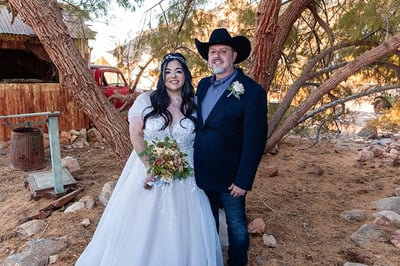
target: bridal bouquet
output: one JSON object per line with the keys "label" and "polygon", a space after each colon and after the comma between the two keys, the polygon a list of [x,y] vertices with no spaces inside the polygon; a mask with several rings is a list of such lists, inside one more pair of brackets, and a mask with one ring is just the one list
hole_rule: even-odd
{"label": "bridal bouquet", "polygon": [[146,148],[138,156],[148,156],[148,160],[149,164],[148,173],[155,177],[155,182],[145,182],[144,187],[145,189],[149,189],[170,183],[176,179],[183,179],[187,178],[193,174],[193,170],[190,166],[187,159],[187,155],[179,150],[176,140],[166,137],[163,141],[156,139],[149,143],[145,141]]}

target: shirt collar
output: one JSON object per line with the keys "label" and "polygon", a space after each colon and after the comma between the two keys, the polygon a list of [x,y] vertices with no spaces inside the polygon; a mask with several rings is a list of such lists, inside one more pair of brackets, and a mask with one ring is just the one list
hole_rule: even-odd
{"label": "shirt collar", "polygon": [[238,74],[238,70],[235,68],[233,72],[229,75],[221,79],[217,80],[215,79],[215,75],[213,76],[211,84],[212,83],[215,87],[218,86],[219,86],[223,84],[229,80],[233,80],[236,75]]}

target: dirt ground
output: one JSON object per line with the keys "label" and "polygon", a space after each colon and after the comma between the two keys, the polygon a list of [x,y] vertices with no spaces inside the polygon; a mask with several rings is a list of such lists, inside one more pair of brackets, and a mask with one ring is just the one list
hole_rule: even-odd
{"label": "dirt ground", "polygon": [[[370,202],[385,197],[391,196],[395,188],[399,187],[398,169],[384,164],[377,158],[367,164],[357,162],[357,151],[365,145],[352,142],[334,143],[330,140],[323,140],[311,148],[308,139],[288,138],[280,146],[280,152],[276,155],[267,154],[263,157],[254,186],[247,199],[247,209],[249,221],[261,216],[266,225],[265,233],[275,237],[277,245],[274,249],[263,245],[262,234],[251,235],[251,244],[249,254],[249,265],[342,265],[347,261],[362,263],[369,265],[399,265],[400,250],[394,247],[389,241],[378,242],[366,247],[358,247],[349,237],[364,223],[372,223],[374,210],[370,209]],[[73,265],[89,241],[93,233],[104,208],[99,203],[94,210],[84,210],[74,213],[63,213],[63,208],[56,210],[45,220],[47,224],[46,229],[30,238],[24,237],[15,232],[15,227],[23,220],[33,215],[51,203],[52,199],[31,200],[31,191],[23,186],[30,172],[11,170],[9,152],[0,156],[0,257],[1,261],[11,254],[19,253],[25,249],[28,241],[41,238],[68,236],[68,248],[60,254],[56,265]],[[115,158],[110,148],[104,145],[96,144],[82,149],[66,150],[62,149],[62,157],[71,156],[78,160],[81,170],[72,174],[83,189],[72,202],[86,195],[93,195],[98,201],[98,195],[105,183],[118,180],[122,166]],[[345,221],[339,216],[344,210],[364,209],[369,213],[365,222]],[[276,164],[279,168],[279,174],[272,177],[266,176],[266,166]],[[49,151],[45,150],[47,169],[51,169]],[[90,226],[84,227],[81,223],[87,217],[91,222]]]}

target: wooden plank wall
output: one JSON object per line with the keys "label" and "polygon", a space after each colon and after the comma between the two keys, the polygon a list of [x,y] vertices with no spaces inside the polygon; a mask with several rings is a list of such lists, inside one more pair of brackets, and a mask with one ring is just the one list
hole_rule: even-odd
{"label": "wooden plank wall", "polygon": [[[15,114],[22,114],[57,111],[60,111],[60,116],[58,119],[59,131],[67,131],[74,129],[88,128],[90,121],[88,117],[81,110],[72,96],[66,91],[61,89],[59,83],[0,83],[0,115],[3,116]],[[11,131],[18,126],[8,126],[3,124],[4,120],[0,119],[0,140],[5,141],[10,140],[11,136]],[[12,124],[21,123],[28,121],[45,121],[47,117],[42,117],[38,116],[36,117],[16,118],[8,119],[8,123]],[[38,127],[42,128],[44,132],[48,132],[46,123],[42,125],[32,125],[32,127]]]}

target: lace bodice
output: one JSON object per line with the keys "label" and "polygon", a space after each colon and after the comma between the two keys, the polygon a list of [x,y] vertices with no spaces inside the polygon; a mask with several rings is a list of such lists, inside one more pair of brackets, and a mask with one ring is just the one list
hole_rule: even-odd
{"label": "lace bodice", "polygon": [[[169,127],[165,128],[164,130],[160,130],[164,123],[164,119],[161,117],[154,117],[147,119],[146,124],[144,131],[144,139],[149,142],[150,142],[156,139],[163,140],[168,136],[170,138],[176,140],[180,150],[188,155],[188,161],[193,168],[193,147],[195,135],[194,131],[195,127],[194,123],[189,119],[184,119],[175,123]],[[142,116],[151,110],[148,106],[150,106],[150,100],[148,94],[141,94],[136,100],[134,106],[130,109],[129,114],[129,119],[133,118],[134,116],[138,115]]]}
{"label": "lace bodice", "polygon": [[151,118],[146,121],[146,126],[144,130],[144,139],[149,142],[156,139],[164,140],[167,136],[172,139],[176,140],[180,150],[188,155],[188,159],[191,166],[193,167],[193,147],[195,135],[194,132],[194,124],[191,120],[187,119],[182,120],[179,124],[179,121],[172,126],[160,131],[160,129],[164,123],[164,119],[160,118]]}

